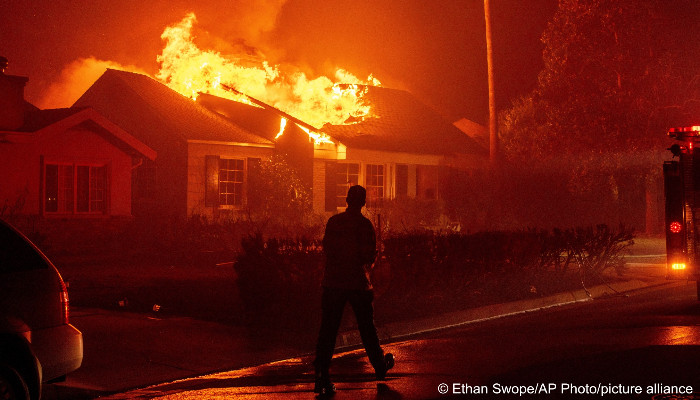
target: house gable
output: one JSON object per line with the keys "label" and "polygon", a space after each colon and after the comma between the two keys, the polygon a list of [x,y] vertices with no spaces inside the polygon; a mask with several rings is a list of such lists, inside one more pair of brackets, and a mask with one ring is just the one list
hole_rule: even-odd
{"label": "house gable", "polygon": [[6,172],[3,184],[0,188],[0,199],[8,204],[18,204],[16,212],[22,214],[69,217],[86,216],[131,216],[131,172],[135,159],[155,159],[157,153],[91,109],[59,109],[55,110],[36,110],[29,114],[21,131],[0,131],[0,169]]}
{"label": "house gable", "polygon": [[76,102],[74,106],[91,106],[148,144],[152,142],[155,148],[160,147],[155,144],[175,140],[183,142],[194,140],[270,145],[270,141],[249,132],[225,119],[149,77],[140,74],[108,69]]}

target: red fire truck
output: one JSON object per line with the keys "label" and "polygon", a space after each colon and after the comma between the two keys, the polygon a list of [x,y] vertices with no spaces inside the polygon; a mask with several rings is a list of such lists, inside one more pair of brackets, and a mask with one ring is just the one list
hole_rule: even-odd
{"label": "red fire truck", "polygon": [[665,199],[665,223],[667,258],[667,278],[672,279],[680,279],[695,280],[697,285],[698,299],[700,301],[700,125],[670,129],[668,136],[677,140],[669,149],[673,155],[673,159],[663,163]]}

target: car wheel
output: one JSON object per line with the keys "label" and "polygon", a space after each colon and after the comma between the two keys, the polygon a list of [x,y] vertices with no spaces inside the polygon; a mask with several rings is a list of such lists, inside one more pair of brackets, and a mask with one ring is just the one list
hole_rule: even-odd
{"label": "car wheel", "polygon": [[28,387],[17,371],[12,367],[4,365],[0,365],[0,400],[29,400],[30,398]]}

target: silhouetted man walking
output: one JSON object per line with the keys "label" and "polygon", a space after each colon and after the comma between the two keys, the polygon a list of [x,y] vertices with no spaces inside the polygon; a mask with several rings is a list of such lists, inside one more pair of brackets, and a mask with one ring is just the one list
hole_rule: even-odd
{"label": "silhouetted man walking", "polygon": [[371,222],[360,213],[366,201],[366,191],[360,184],[349,188],[346,200],[348,206],[345,212],[332,216],[327,223],[323,241],[323,247],[326,258],[325,270],[323,282],[322,309],[322,320],[316,349],[315,370],[315,382],[314,393],[331,394],[336,390],[329,377],[329,369],[333,354],[337,334],[346,302],[350,303],[354,311],[365,350],[379,380],[385,379],[387,371],[393,367],[394,359],[391,353],[384,354],[380,346],[373,318],[373,292],[370,277],[371,269],[376,257],[376,243],[375,232]]}

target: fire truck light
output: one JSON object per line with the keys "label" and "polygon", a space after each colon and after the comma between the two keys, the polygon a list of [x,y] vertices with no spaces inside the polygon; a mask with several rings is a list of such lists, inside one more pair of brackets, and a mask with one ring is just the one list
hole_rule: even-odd
{"label": "fire truck light", "polygon": [[672,233],[680,233],[682,229],[682,225],[678,222],[675,222],[675,221],[670,224],[669,228]]}
{"label": "fire truck light", "polygon": [[700,125],[695,125],[697,126],[692,126],[680,127],[672,128],[668,131],[671,133],[692,132],[700,132]]}
{"label": "fire truck light", "polygon": [[671,267],[672,270],[682,270],[686,269],[686,264],[684,263],[673,263]]}

